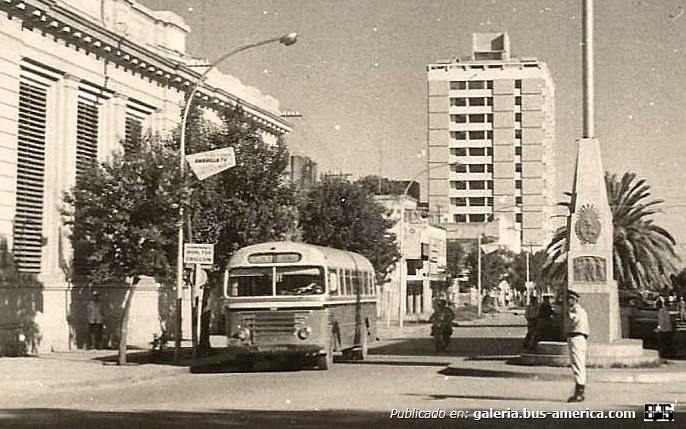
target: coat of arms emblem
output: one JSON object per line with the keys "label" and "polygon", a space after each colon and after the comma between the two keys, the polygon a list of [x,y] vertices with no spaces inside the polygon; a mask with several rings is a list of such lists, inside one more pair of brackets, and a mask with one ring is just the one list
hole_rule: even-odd
{"label": "coat of arms emblem", "polygon": [[579,209],[578,216],[575,226],[575,229],[577,236],[583,244],[595,244],[600,236],[601,228],[600,215],[597,209],[591,204],[585,204]]}

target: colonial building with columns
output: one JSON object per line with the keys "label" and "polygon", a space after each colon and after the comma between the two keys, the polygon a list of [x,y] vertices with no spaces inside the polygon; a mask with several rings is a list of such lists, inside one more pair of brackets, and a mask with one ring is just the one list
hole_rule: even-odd
{"label": "colonial building with columns", "polygon": [[[13,254],[19,271],[36,275],[43,285],[41,301],[36,314],[42,337],[40,348],[44,350],[64,350],[71,346],[68,320],[71,306],[69,288],[62,268],[68,243],[60,214],[63,192],[74,186],[76,178],[88,162],[103,159],[119,148],[123,142],[149,130],[155,133],[166,133],[178,125],[183,97],[198,79],[206,61],[191,57],[186,51],[186,38],[191,30],[179,16],[171,12],[150,10],[133,0],[0,0],[0,234]],[[239,104],[250,119],[260,126],[267,140],[273,140],[290,131],[290,124],[281,117],[278,101],[228,75],[212,71],[196,96],[209,113],[223,106]],[[8,312],[0,311],[0,337],[4,326],[16,325],[5,319]]]}

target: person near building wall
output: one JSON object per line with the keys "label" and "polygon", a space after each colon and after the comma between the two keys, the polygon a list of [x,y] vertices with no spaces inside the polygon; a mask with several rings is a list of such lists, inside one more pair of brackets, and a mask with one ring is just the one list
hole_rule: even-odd
{"label": "person near building wall", "polygon": [[659,300],[655,303],[658,310],[657,318],[658,324],[657,322],[656,332],[658,336],[659,352],[661,357],[666,357],[671,355],[672,341],[673,327],[670,313],[667,305],[661,300]]}
{"label": "person near building wall", "polygon": [[87,316],[89,327],[88,331],[89,333],[88,349],[100,349],[102,346],[102,335],[104,320],[103,309],[99,292],[94,291],[87,305]]}

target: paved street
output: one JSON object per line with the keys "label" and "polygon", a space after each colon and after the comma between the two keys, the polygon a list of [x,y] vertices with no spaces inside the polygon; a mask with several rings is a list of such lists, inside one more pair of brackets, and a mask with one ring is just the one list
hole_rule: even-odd
{"label": "paved street", "polygon": [[[504,324],[501,316],[498,323],[456,329],[454,341],[446,352],[438,355],[433,352],[427,325],[411,326],[404,329],[381,329],[383,338],[365,363],[339,362],[332,371],[282,371],[239,373],[230,372],[191,374],[181,368],[150,366],[149,377],[131,375],[133,370],[145,375],[145,365],[122,368],[98,365],[87,368],[103,371],[103,383],[78,384],[78,374],[73,375],[75,383],[54,384],[43,389],[35,379],[33,388],[14,389],[15,395],[4,395],[0,407],[0,427],[51,427],[63,428],[86,427],[186,427],[200,424],[204,427],[327,427],[340,423],[347,427],[459,427],[469,424],[480,427],[503,423],[497,419],[474,421],[473,417],[459,421],[447,419],[421,420],[393,420],[389,418],[392,409],[447,410],[471,411],[495,409],[530,410],[637,410],[636,421],[622,420],[584,421],[584,425],[608,427],[642,423],[643,403],[686,403],[686,384],[682,382],[666,383],[594,383],[592,374],[588,389],[588,399],[584,404],[569,405],[564,402],[573,386],[563,367],[558,380],[546,381],[523,378],[480,376],[478,372],[468,377],[445,375],[446,365],[477,362],[483,368],[503,366],[507,357],[516,353],[524,327]],[[574,426],[583,422],[548,420],[544,422],[524,419],[516,423],[537,426]],[[62,362],[66,369],[77,370],[77,362]],[[119,379],[112,371],[121,371],[123,378]]]}

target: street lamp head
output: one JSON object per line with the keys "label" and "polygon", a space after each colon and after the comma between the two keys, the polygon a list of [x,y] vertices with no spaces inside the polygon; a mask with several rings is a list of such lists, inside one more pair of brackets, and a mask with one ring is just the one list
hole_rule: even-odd
{"label": "street lamp head", "polygon": [[298,37],[298,33],[289,33],[279,38],[279,42],[286,46],[288,46],[292,45],[296,43]]}

